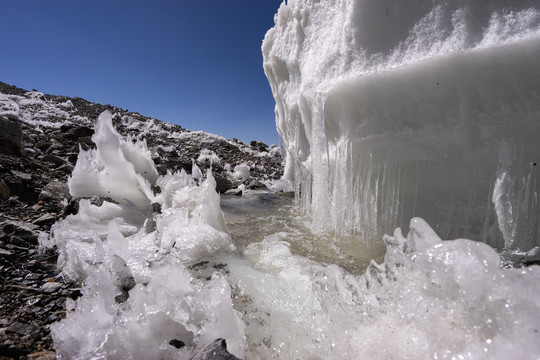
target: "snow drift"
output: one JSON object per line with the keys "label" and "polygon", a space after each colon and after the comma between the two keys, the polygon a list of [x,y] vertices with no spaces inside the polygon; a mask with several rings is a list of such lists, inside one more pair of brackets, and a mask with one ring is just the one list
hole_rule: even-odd
{"label": "snow drift", "polygon": [[412,216],[424,217],[445,238],[468,237],[484,241],[499,248],[528,250],[539,244],[539,213],[536,186],[540,146],[535,134],[540,134],[540,70],[536,64],[540,54],[540,4],[536,1],[420,1],[409,2],[370,0],[292,0],[282,4],[275,18],[276,24],[266,35],[263,45],[264,68],[275,98],[277,127],[287,153],[286,177],[296,185],[300,203],[313,214],[313,226],[320,231],[354,232],[368,239],[377,239],[397,226],[405,227]]}

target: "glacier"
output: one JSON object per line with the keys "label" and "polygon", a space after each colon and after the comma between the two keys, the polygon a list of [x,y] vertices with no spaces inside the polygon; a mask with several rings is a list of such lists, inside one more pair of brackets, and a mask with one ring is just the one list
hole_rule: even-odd
{"label": "glacier", "polygon": [[[287,157],[285,177],[296,189],[296,199],[305,212],[284,208],[245,219],[255,228],[240,240],[232,236],[221,207],[211,170],[157,174],[144,141],[122,138],[113,127],[111,113],[103,112],[94,124],[96,149],[81,151],[69,182],[70,192],[80,198],[79,212],[53,225],[50,235],[43,233],[40,240],[42,247],[56,247],[59,253],[58,265],[63,275],[80,283],[83,296],[66,304],[66,318],[50,326],[59,359],[192,359],[218,338],[225,338],[229,352],[244,359],[523,359],[540,357],[540,302],[540,266],[510,266],[522,260],[535,261],[538,244],[537,163],[536,119],[540,113],[540,77],[535,61],[540,53],[540,4],[536,1],[488,1],[290,0],[282,4],[263,43],[264,68],[276,100],[276,122]],[[344,238],[354,241],[346,245],[367,253],[374,242],[385,248],[385,255],[356,267],[339,266],[341,258],[326,254],[324,261],[301,248],[321,246],[324,251],[334,250]],[[233,170],[236,178],[249,176],[249,167],[240,164]],[[211,164],[220,155],[206,152],[200,154]]]}
{"label": "glacier", "polygon": [[519,252],[533,249],[540,244],[537,182],[540,123],[540,70],[536,64],[540,54],[540,3],[536,1],[417,1],[411,2],[363,0],[322,1],[292,0],[281,6],[275,18],[276,25],[267,33],[263,44],[264,68],[274,96],[277,128],[287,153],[286,177],[296,187],[299,203],[313,216],[313,226],[321,231],[357,234],[368,241],[375,241],[398,226],[406,229],[409,219],[416,216],[423,218],[444,238],[468,237],[483,241],[500,250]]}

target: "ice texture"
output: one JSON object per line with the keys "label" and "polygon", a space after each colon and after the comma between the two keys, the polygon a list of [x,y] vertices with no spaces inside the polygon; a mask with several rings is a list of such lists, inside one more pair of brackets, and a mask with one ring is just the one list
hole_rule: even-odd
{"label": "ice texture", "polygon": [[[234,250],[219,205],[219,196],[215,191],[215,182],[210,171],[196,183],[193,177],[183,172],[158,177],[145,144],[122,139],[113,127],[111,114],[105,111],[97,118],[93,140],[97,146],[96,150],[81,151],[69,183],[71,195],[92,198],[80,200],[78,212],[53,225],[50,239],[40,237],[43,246],[56,246],[59,253],[58,264],[64,275],[83,284],[83,296],[75,302],[68,300],[66,319],[50,326],[57,354],[63,359],[105,358],[110,359],[188,359],[218,338],[226,338],[229,352],[242,356],[244,347],[244,324],[232,306],[229,283],[222,275],[215,273],[205,280],[195,278],[189,270],[190,266],[217,253],[228,253]],[[179,349],[169,344],[174,340],[183,342],[185,346]],[[152,203],[160,204],[160,213],[152,213]],[[158,194],[154,194],[150,185],[158,185],[162,191]]]}
{"label": "ice texture", "polygon": [[267,33],[263,43],[264,69],[276,101],[276,124],[285,150],[287,179],[295,184],[299,202],[313,214],[313,226],[320,231],[356,233],[369,240],[378,239],[398,226],[407,229],[409,219],[415,216],[423,217],[445,238],[466,237],[484,241],[502,250],[527,250],[539,245],[539,212],[537,194],[540,122],[540,69],[537,64],[540,54],[540,2],[528,0],[505,1],[489,0],[448,1],[342,0],[292,0],[282,4],[275,18],[275,26]]}
{"label": "ice texture", "polygon": [[129,139],[123,140],[112,125],[112,113],[106,110],[98,118],[95,124],[95,132],[92,138],[98,148],[86,150],[80,149],[78,161],[68,182],[71,194],[77,197],[98,195],[111,198],[122,204],[134,204],[137,208],[149,210],[154,196],[151,190],[151,185],[155,185],[158,175],[150,154],[144,143],[134,142]]}
{"label": "ice texture", "polygon": [[243,304],[247,340],[250,345],[247,358],[312,359],[507,359],[536,358],[540,354],[539,331],[540,319],[538,302],[534,296],[540,289],[540,267],[535,266],[524,269],[501,270],[499,254],[486,244],[464,239],[442,241],[423,219],[413,218],[410,223],[410,232],[405,238],[397,228],[393,236],[386,236],[387,252],[383,263],[372,262],[364,275],[353,275],[334,265],[322,265],[291,253],[286,233],[277,233],[249,246],[243,259],[232,259],[229,265],[231,283],[236,284],[243,296],[250,299]]}

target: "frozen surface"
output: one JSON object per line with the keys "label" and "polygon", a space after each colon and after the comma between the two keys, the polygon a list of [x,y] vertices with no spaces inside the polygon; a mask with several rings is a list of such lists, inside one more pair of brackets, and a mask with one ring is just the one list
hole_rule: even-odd
{"label": "frozen surface", "polygon": [[375,241],[398,225],[406,228],[412,216],[424,217],[444,238],[471,237],[508,251],[527,250],[539,245],[539,216],[536,181],[539,175],[539,154],[540,72],[537,61],[540,56],[540,2],[527,0],[506,1],[418,1],[410,2],[370,0],[292,0],[280,6],[275,25],[267,34],[263,44],[264,68],[276,101],[276,122],[286,153],[286,178],[295,184],[301,204],[313,214],[313,226],[320,231],[351,232]]}

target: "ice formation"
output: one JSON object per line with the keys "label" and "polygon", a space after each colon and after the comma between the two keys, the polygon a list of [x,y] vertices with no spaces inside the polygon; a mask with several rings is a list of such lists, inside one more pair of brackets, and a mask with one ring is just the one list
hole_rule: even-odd
{"label": "ice formation", "polygon": [[282,4],[275,18],[275,26],[267,33],[263,44],[264,68],[275,98],[277,127],[286,151],[286,177],[296,185],[301,204],[313,213],[313,225],[321,231],[354,232],[368,239],[377,239],[397,226],[405,227],[412,216],[424,217],[445,238],[466,237],[482,240],[500,249],[527,250],[539,245],[539,211],[537,193],[539,143],[536,138],[540,131],[540,68],[536,65],[540,54],[540,2],[532,0],[500,1],[473,0],[399,2],[392,0],[292,0]]}
{"label": "ice formation", "polygon": [[[144,144],[122,140],[112,126],[110,112],[103,112],[96,123],[94,139],[97,150],[81,151],[69,183],[72,195],[92,198],[79,200],[79,212],[54,225],[50,239],[41,239],[44,246],[56,245],[59,252],[59,265],[65,275],[84,284],[82,298],[68,303],[67,319],[51,326],[52,334],[59,357],[67,359],[104,358],[163,359],[191,358],[194,353],[218,338],[226,338],[229,351],[241,357],[244,346],[244,326],[237,312],[233,309],[229,284],[223,276],[215,274],[207,281],[195,279],[187,267],[219,252],[230,252],[234,250],[223,219],[211,172],[197,185],[192,177],[183,172],[158,177]],[[185,346],[179,350],[168,343],[173,340],[181,341]],[[150,185],[157,185],[162,191],[154,195]],[[158,204],[159,213],[152,213]]]}

